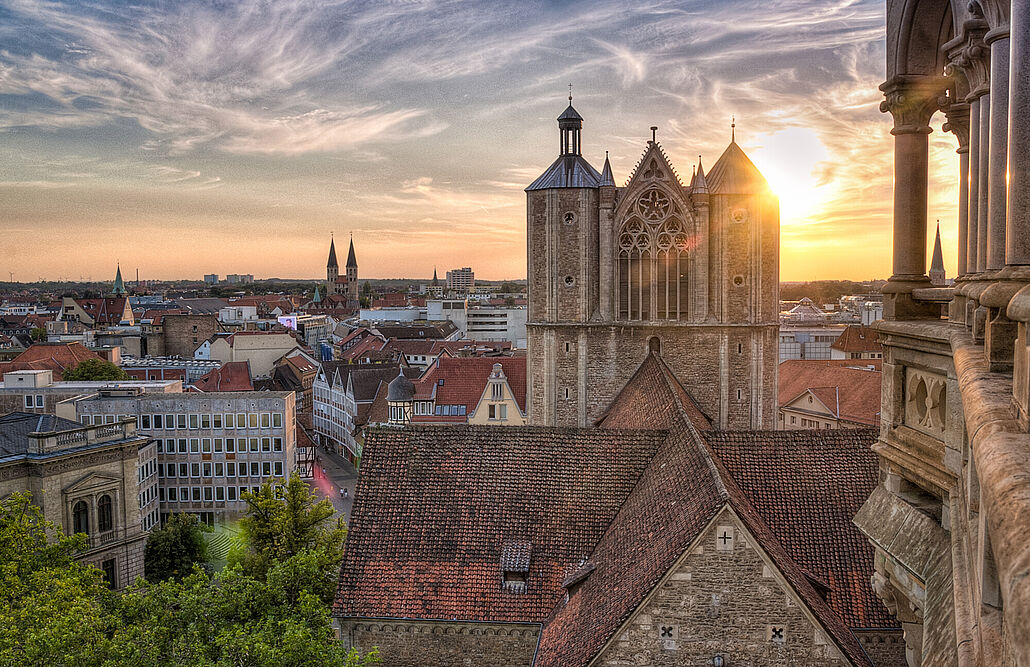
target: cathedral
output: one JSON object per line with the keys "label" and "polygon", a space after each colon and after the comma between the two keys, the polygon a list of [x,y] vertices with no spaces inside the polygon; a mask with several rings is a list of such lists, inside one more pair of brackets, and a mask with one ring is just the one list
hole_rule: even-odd
{"label": "cathedral", "polygon": [[724,429],[772,429],[775,425],[777,374],[779,204],[762,175],[733,139],[707,174],[700,160],[689,184],[682,183],[654,134],[624,187],[617,187],[607,155],[600,173],[582,156],[582,118],[571,104],[558,118],[561,154],[527,190],[529,309],[528,336],[529,358],[534,360],[528,379],[530,423],[554,426],[587,426],[597,421],[650,350],[659,353],[714,426]]}

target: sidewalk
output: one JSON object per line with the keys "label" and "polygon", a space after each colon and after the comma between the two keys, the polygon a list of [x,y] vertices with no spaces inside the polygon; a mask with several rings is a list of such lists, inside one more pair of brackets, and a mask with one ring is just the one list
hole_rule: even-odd
{"label": "sidewalk", "polygon": [[[313,477],[307,481],[315,492],[320,498],[327,498],[333,503],[338,515],[342,515],[349,522],[355,485],[357,478],[357,472],[351,463],[340,455],[321,449],[317,449],[317,461],[313,469]],[[340,491],[342,487],[347,489],[347,497],[341,496]]]}

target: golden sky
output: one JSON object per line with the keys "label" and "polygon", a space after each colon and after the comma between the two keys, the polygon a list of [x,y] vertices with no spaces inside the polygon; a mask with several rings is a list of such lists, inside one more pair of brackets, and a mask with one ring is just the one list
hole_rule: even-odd
{"label": "golden sky", "polygon": [[[430,277],[434,267],[471,266],[484,280],[525,277],[525,187],[556,157],[558,144],[555,118],[565,107],[569,81],[584,123],[584,156],[599,169],[609,150],[617,184],[623,184],[656,124],[659,140],[684,180],[698,156],[710,167],[729,141],[730,117],[737,116],[736,138],[781,197],[781,280],[888,278],[890,272],[892,145],[890,117],[878,112],[884,75],[882,0],[711,1],[469,3],[444,0],[406,3],[296,0],[256,3],[79,3],[12,0],[0,6],[0,266],[18,280],[109,278],[119,260],[127,278],[201,278],[204,273],[310,278],[323,276],[330,232],[354,236],[360,273],[364,277]],[[955,143],[938,125],[931,139],[930,220],[940,219],[949,276],[955,267]]]}

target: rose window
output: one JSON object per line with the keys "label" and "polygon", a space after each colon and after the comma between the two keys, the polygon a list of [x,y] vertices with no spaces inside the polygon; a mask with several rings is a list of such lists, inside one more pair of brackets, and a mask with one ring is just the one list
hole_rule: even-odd
{"label": "rose window", "polygon": [[646,220],[661,220],[669,213],[671,206],[669,199],[662,193],[657,190],[651,190],[638,199],[637,206],[639,212]]}

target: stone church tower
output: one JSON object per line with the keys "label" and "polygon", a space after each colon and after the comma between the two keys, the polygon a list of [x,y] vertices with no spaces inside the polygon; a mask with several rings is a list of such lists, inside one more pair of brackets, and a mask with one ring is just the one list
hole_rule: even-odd
{"label": "stone church tower", "polygon": [[777,402],[779,207],[763,176],[733,140],[707,175],[700,163],[690,185],[683,185],[653,134],[625,187],[616,187],[608,157],[600,173],[582,157],[582,118],[573,107],[571,103],[558,119],[561,151],[556,161],[527,188],[529,294],[528,351],[531,362],[528,380],[529,414],[532,424],[586,426],[598,419],[650,350],[656,350],[716,427],[727,429],[774,429]]}
{"label": "stone church tower", "polygon": [[327,264],[327,295],[339,295],[355,302],[358,302],[358,284],[357,265],[354,248],[353,239],[351,237],[344,277],[340,276],[339,267],[335,249],[334,239],[331,242]]}

